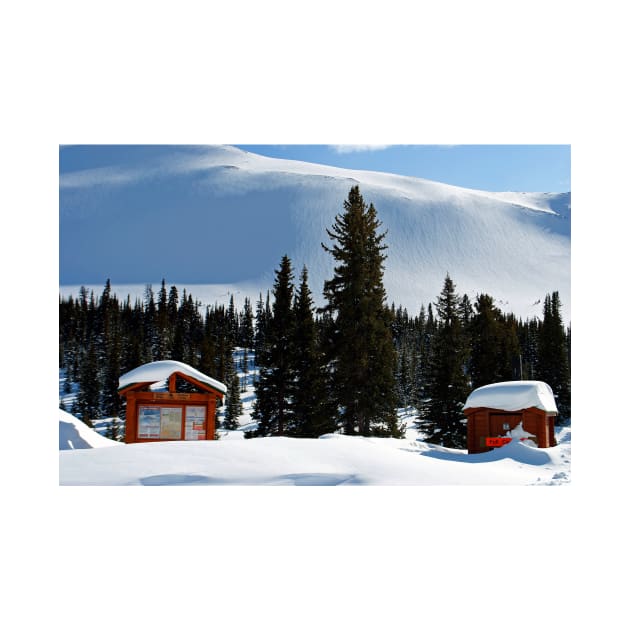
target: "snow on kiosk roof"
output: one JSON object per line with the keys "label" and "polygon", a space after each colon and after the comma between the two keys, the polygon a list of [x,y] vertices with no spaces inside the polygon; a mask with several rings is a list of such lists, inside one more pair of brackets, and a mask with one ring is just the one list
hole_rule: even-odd
{"label": "snow on kiosk roof", "polygon": [[153,383],[167,380],[172,374],[177,373],[188,376],[201,383],[206,385],[222,394],[226,393],[227,387],[222,383],[208,376],[186,364],[178,361],[170,360],[164,360],[145,364],[128,372],[120,377],[118,390],[120,391],[128,387],[141,383]]}
{"label": "snow on kiosk roof", "polygon": [[469,395],[463,409],[485,407],[507,411],[516,411],[534,407],[542,410],[550,414],[557,414],[558,412],[552,390],[549,385],[541,381],[510,381],[486,385],[476,389]]}

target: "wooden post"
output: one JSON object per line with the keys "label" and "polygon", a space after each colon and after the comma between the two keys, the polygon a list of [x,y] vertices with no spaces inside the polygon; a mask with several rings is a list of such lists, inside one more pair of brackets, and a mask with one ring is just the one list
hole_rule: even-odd
{"label": "wooden post", "polygon": [[212,396],[208,398],[207,407],[207,411],[206,434],[206,439],[211,440],[215,439],[215,424],[216,402],[216,396]]}
{"label": "wooden post", "polygon": [[171,393],[176,393],[176,373],[174,373],[169,376],[168,383],[168,391]]}
{"label": "wooden post", "polygon": [[131,443],[137,441],[137,412],[138,412],[137,408],[135,392],[130,392],[126,395],[127,401],[126,417],[125,426],[125,443]]}

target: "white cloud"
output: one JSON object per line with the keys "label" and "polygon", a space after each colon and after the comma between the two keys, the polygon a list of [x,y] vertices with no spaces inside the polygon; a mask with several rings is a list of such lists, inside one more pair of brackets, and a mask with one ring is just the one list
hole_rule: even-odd
{"label": "white cloud", "polygon": [[393,145],[331,145],[331,148],[336,152],[341,154],[358,152],[377,151],[382,150],[388,148]]}

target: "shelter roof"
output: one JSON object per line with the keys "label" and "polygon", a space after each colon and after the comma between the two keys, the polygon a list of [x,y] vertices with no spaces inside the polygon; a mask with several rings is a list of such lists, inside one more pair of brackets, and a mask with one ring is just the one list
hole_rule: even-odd
{"label": "shelter roof", "polygon": [[553,393],[549,385],[541,381],[510,381],[486,385],[476,389],[469,395],[463,409],[483,407],[508,411],[516,411],[533,407],[555,414],[558,412]]}

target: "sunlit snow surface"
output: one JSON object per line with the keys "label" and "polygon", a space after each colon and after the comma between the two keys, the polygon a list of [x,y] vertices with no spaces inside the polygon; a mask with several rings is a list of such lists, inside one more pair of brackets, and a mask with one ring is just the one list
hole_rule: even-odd
{"label": "sunlit snow surface", "polygon": [[273,437],[244,440],[242,431],[224,432],[218,441],[123,444],[107,440],[65,412],[60,411],[60,485],[386,485],[551,485],[570,482],[571,431],[567,427],[557,432],[558,446],[547,449],[537,449],[517,441],[483,454],[468,455],[466,451],[432,446],[419,439],[413,429],[407,431],[407,439],[353,437],[333,434],[316,439]]}

